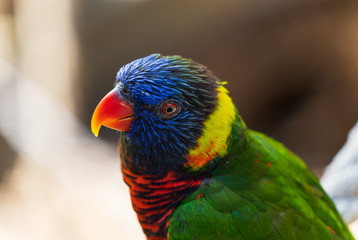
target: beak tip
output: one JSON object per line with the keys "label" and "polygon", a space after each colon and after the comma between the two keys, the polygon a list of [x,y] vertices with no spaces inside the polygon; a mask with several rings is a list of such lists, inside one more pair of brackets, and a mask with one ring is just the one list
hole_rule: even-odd
{"label": "beak tip", "polygon": [[92,133],[96,136],[94,137],[98,137],[99,132],[101,125],[102,124],[96,124],[92,119],[91,125],[91,129]]}
{"label": "beak tip", "polygon": [[92,133],[93,133],[95,137],[98,137],[99,133],[99,128],[97,129],[92,129]]}

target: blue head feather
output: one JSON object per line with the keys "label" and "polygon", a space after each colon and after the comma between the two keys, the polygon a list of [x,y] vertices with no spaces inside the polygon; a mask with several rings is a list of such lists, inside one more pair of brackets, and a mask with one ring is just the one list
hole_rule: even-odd
{"label": "blue head feather", "polygon": [[[126,161],[137,169],[142,171],[160,173],[172,169],[178,170],[184,166],[188,150],[196,145],[196,141],[202,132],[203,123],[207,117],[214,109],[216,105],[218,79],[214,76],[203,66],[191,60],[176,56],[163,56],[159,54],[154,54],[134,61],[122,67],[116,75],[116,85],[120,94],[126,99],[133,104],[135,118],[129,132],[122,134],[121,141],[124,146],[125,156],[129,156]],[[162,104],[169,100],[178,105],[180,111],[174,118],[167,118],[161,114]]]}

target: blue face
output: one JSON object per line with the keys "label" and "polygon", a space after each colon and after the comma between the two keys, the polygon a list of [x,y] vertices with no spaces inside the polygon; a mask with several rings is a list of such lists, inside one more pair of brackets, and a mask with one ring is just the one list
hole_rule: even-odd
{"label": "blue face", "polygon": [[190,60],[176,56],[164,57],[157,53],[144,58],[138,59],[122,67],[117,74],[116,86],[121,96],[133,105],[135,118],[130,129],[121,139],[128,161],[138,169],[149,172],[165,172],[169,169],[178,170],[185,164],[188,150],[196,145],[196,140],[201,136],[203,123],[209,114],[214,110],[216,103],[216,97],[217,79],[203,66]]}

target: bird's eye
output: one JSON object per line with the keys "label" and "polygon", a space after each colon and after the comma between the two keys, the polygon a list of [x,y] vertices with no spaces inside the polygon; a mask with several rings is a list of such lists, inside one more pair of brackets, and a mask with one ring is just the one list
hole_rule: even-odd
{"label": "bird's eye", "polygon": [[164,118],[172,118],[176,116],[180,111],[181,109],[179,103],[169,100],[165,101],[160,105],[159,111],[159,115]]}
{"label": "bird's eye", "polygon": [[162,109],[162,111],[166,116],[170,116],[174,114],[175,114],[175,113],[177,110],[177,106],[175,104],[171,103],[168,103],[164,105]]}

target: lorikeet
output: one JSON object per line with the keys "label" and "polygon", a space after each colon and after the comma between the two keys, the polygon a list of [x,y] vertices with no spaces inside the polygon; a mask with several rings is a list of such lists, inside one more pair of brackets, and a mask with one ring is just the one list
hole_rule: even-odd
{"label": "lorikeet", "polygon": [[117,74],[115,87],[98,105],[92,117],[92,131],[97,136],[101,125],[120,131],[120,149],[121,163],[124,180],[129,187],[133,206],[148,240],[169,240],[273,239],[353,239],[352,235],[333,204],[320,185],[318,180],[307,168],[303,161],[280,143],[261,133],[249,130],[238,113],[223,83],[204,66],[192,60],[176,56],[163,56],[159,54],[154,54],[144,58],[138,59],[122,67]]}

